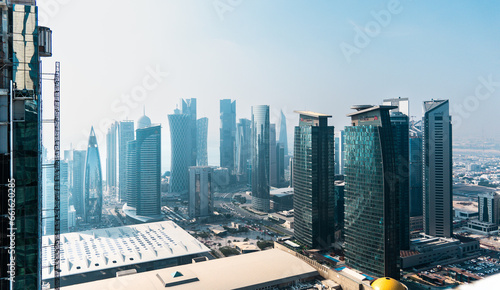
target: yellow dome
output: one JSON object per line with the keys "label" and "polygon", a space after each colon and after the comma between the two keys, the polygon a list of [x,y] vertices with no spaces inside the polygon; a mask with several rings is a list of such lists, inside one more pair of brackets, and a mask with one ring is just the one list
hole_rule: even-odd
{"label": "yellow dome", "polygon": [[407,287],[403,285],[403,284],[392,278],[384,277],[385,278],[380,278],[374,281],[371,285],[374,290],[405,290],[408,288]]}

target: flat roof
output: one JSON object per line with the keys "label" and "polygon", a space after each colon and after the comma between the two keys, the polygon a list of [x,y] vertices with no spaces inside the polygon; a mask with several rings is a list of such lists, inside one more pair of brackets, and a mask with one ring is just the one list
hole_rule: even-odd
{"label": "flat roof", "polygon": [[293,111],[296,113],[303,115],[305,115],[318,118],[321,117],[326,117],[328,118],[333,116],[331,115],[325,114],[309,111]]}
{"label": "flat roof", "polygon": [[[114,268],[129,265],[134,265],[147,262],[210,252],[208,248],[172,221],[163,221],[152,223],[92,230],[81,232],[66,233],[60,235],[61,277]],[[54,235],[42,236],[42,247],[43,251],[42,258],[42,274],[45,279],[53,278],[54,274],[53,267],[50,266],[53,259],[50,245],[54,245]]]}
{"label": "flat roof", "polygon": [[367,106],[361,105],[363,106],[359,106],[359,110],[356,106],[353,106],[353,108],[358,110],[358,111],[351,113],[347,115],[348,117],[353,116],[364,113],[377,110],[390,110],[398,108],[397,106],[383,105],[377,105],[369,107]]}
{"label": "flat roof", "polygon": [[191,264],[172,267],[119,277],[62,287],[68,290],[106,289],[117,288],[125,290],[130,289],[171,289],[232,289],[263,288],[269,286],[317,276],[319,274],[313,267],[296,257],[278,249],[267,250]]}

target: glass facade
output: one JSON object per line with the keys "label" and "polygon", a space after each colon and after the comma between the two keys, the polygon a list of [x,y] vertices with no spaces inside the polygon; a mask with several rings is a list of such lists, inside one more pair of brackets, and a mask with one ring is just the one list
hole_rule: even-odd
{"label": "glass facade", "polygon": [[409,182],[410,184],[410,216],[413,217],[422,216],[423,212],[423,180],[422,147],[423,137],[421,125],[421,121],[415,122],[411,121],[409,142],[410,152],[410,162],[409,160],[410,178]]}
{"label": "glass facade", "polygon": [[208,118],[204,117],[197,120],[197,130],[198,134],[197,139],[197,166],[207,166],[208,164],[207,137],[208,139]]}
{"label": "glass facade", "polygon": [[247,163],[250,158],[251,154],[250,150],[251,146],[251,121],[247,119],[240,119],[237,125],[236,145],[235,168],[237,174],[245,176],[247,172]]}
{"label": "glass facade", "polygon": [[[190,98],[192,99],[181,100],[182,114],[187,114],[189,121],[190,141],[190,146],[191,150],[189,152],[189,166],[196,166],[197,158],[197,126],[197,102],[196,98]],[[188,175],[186,167],[185,173],[186,177]],[[185,190],[187,190],[187,181],[186,186]]]}
{"label": "glass facade", "polygon": [[111,195],[115,195],[115,190],[117,187],[117,173],[118,163],[117,165],[118,157],[118,148],[117,144],[118,138],[118,123],[114,122],[110,127],[106,135],[106,144],[107,148],[106,153],[106,184],[108,191]]}
{"label": "glass facade", "polygon": [[289,154],[288,150],[288,146],[287,129],[286,118],[283,112],[284,111],[281,111],[280,122],[279,141],[280,144],[282,144],[285,156]]}
{"label": "glass facade", "polygon": [[121,201],[125,201],[126,197],[127,187],[127,146],[128,142],[134,140],[134,121],[128,120],[119,122],[118,141],[118,153],[119,157],[118,164],[119,169],[118,174],[118,180],[119,194],[118,199]]}
{"label": "glass facade", "polygon": [[168,115],[170,129],[171,149],[171,159],[170,192],[179,193],[187,192],[188,188],[188,167],[190,166],[191,158],[191,132],[191,120],[189,115],[180,113],[180,112],[177,108],[174,114]]}
{"label": "glass facade", "polygon": [[[299,126],[295,127],[294,146],[293,181],[294,195],[293,199],[294,209],[294,236],[300,242],[312,248],[329,248],[334,241],[335,212],[334,169],[334,127],[326,125],[330,116],[316,116],[300,114],[300,121]],[[308,122],[303,120],[313,120]]]}
{"label": "glass facade", "polygon": [[399,280],[399,269],[398,265],[400,245],[399,243],[400,231],[399,183],[394,156],[394,143],[389,116],[389,110],[395,107],[381,107],[377,106],[362,110],[356,113],[350,114],[352,118],[352,126],[345,127],[345,145],[346,149],[345,172],[345,222],[345,256],[347,265],[362,271],[382,277],[391,277]]}
{"label": "glass facade", "polygon": [[92,127],[89,140],[85,165],[84,178],[85,181],[84,219],[86,223],[95,224],[99,223],[101,221],[103,196],[102,175],[99,151],[97,141],[93,127]]}
{"label": "glass facade", "polygon": [[161,177],[161,126],[153,126],[142,129],[137,129],[136,134],[136,144],[137,164],[135,171],[138,178],[137,214],[141,216],[154,216],[160,214],[161,206],[160,175]]}
{"label": "glass facade", "polygon": [[220,120],[221,124],[220,131],[220,166],[223,167],[228,168],[231,174],[233,173],[234,169],[234,160],[236,136],[236,101],[232,101],[229,99],[220,100]]}
{"label": "glass facade", "polygon": [[268,212],[270,207],[269,167],[270,163],[269,156],[269,128],[270,124],[269,119],[269,106],[265,105],[259,105],[257,106],[252,106],[252,124],[251,128],[252,132],[251,163],[251,170],[252,174],[251,178],[252,190],[252,207],[257,210],[264,212]]}

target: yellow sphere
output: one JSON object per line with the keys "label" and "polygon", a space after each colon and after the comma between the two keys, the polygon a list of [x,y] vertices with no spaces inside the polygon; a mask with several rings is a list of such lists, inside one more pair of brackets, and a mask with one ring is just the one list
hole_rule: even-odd
{"label": "yellow sphere", "polygon": [[405,290],[408,288],[398,281],[392,278],[385,277],[377,279],[371,285],[374,290]]}

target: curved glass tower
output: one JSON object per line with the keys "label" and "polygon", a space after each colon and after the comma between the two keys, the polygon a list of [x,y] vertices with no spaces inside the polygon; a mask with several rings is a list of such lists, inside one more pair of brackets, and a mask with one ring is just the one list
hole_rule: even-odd
{"label": "curved glass tower", "polygon": [[252,162],[252,207],[257,210],[265,212],[268,212],[270,207],[269,167],[270,166],[269,157],[269,130],[270,126],[269,111],[269,106],[265,105],[259,105],[257,106],[252,106],[252,125],[251,129],[252,135],[252,146],[251,150],[252,154],[251,158]]}
{"label": "curved glass tower", "polygon": [[191,117],[187,114],[181,114],[179,109],[175,109],[174,114],[168,115],[170,129],[171,145],[171,167],[170,188],[170,192],[180,193],[187,192],[188,188],[188,167],[190,166],[192,149],[191,142]]}
{"label": "curved glass tower", "polygon": [[102,188],[102,176],[100,159],[97,141],[93,127],[91,129],[87,151],[87,155],[85,164],[84,183],[85,192],[84,193],[85,200],[84,201],[84,220],[88,223],[98,223],[101,221],[102,209]]}

